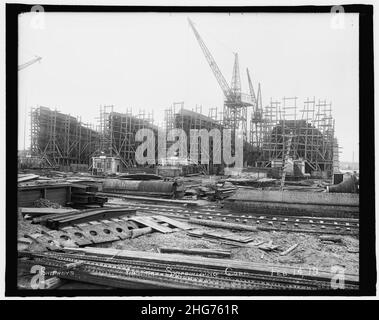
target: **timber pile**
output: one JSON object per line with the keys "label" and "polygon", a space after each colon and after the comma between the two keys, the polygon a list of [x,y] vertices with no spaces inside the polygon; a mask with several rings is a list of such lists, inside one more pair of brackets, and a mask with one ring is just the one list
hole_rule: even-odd
{"label": "timber pile", "polygon": [[211,201],[222,200],[232,195],[238,189],[231,184],[227,182],[222,183],[211,184],[203,185],[195,185],[187,186],[184,192],[185,196],[195,197],[201,199],[205,198]]}
{"label": "timber pile", "polygon": [[73,207],[84,207],[93,206],[93,205],[102,207],[108,200],[106,197],[100,196],[95,193],[98,192],[98,187],[93,185],[77,184],[73,184],[71,188],[71,201]]}
{"label": "timber pile", "polygon": [[242,187],[262,188],[275,186],[278,182],[278,180],[277,179],[269,178],[261,178],[261,179],[245,177],[240,177],[238,178],[229,178],[225,180],[225,181],[237,186]]}
{"label": "timber pile", "polygon": [[79,211],[75,209],[59,208],[44,207],[42,208],[36,207],[38,208],[28,208],[23,207],[19,208],[19,210],[22,215],[25,219],[32,218],[41,217],[39,216],[56,215],[62,215],[72,213],[78,213]]}
{"label": "timber pile", "polygon": [[175,231],[179,229],[182,230],[186,230],[191,229],[193,228],[189,225],[185,223],[177,221],[165,216],[158,215],[156,216],[137,217],[137,216],[129,218],[129,220],[134,222],[144,227],[149,227],[156,231],[163,233],[170,233]]}
{"label": "timber pile", "polygon": [[194,237],[198,237],[212,242],[212,241],[228,245],[239,247],[243,247],[252,245],[256,245],[256,243],[251,242],[255,241],[255,237],[247,236],[243,236],[237,235],[231,232],[221,232],[223,233],[212,231],[208,231],[194,230],[192,231],[188,231],[187,234]]}

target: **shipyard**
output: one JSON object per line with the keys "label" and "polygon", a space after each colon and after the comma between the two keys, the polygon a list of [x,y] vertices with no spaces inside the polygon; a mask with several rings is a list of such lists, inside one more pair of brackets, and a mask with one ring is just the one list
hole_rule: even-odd
{"label": "shipyard", "polygon": [[[92,103],[96,97],[103,97],[100,86],[92,83],[90,95],[78,94],[78,98],[90,101],[91,107],[87,109],[79,104],[69,109],[57,98],[55,102],[49,91],[25,89],[24,110],[19,138],[17,196],[18,289],[27,290],[106,289],[243,290],[250,293],[255,290],[359,290],[359,156],[352,138],[340,138],[338,127],[344,121],[333,108],[343,108],[330,100],[329,91],[307,85],[315,76],[295,81],[299,87],[307,87],[306,93],[283,95],[278,83],[284,79],[291,83],[291,76],[278,75],[272,82],[255,70],[265,63],[248,54],[245,46],[238,47],[232,37],[222,36],[230,20],[207,20],[182,14],[177,16],[177,35],[189,49],[180,66],[188,65],[188,73],[167,73],[166,78],[189,78],[204,96],[222,96],[219,104],[206,105],[208,100],[187,90],[192,100],[164,88],[165,78],[154,84],[171,103],[129,108],[117,103]],[[26,88],[32,82],[44,64],[61,61],[42,53],[19,63],[18,74]],[[125,85],[124,98],[141,89],[141,102],[154,95],[153,86],[154,72],[138,75],[130,68],[122,76],[133,78],[135,86]],[[171,51],[163,45],[156,49],[157,53],[143,49],[144,44],[129,55],[141,53],[141,61],[150,56],[154,64],[160,65],[159,52]],[[94,46],[106,56],[100,68],[108,68],[112,59],[122,53]],[[78,87],[82,77],[80,67],[71,79]],[[204,75],[209,76],[212,90],[201,89],[207,82]],[[153,22],[145,32],[153,33]],[[62,97],[71,95],[64,87]],[[119,32],[133,32],[122,28],[117,25]],[[105,81],[111,86],[114,80],[108,77]],[[218,44],[213,36],[227,43]],[[348,154],[341,159],[344,148]],[[266,54],[281,55],[279,51]]]}

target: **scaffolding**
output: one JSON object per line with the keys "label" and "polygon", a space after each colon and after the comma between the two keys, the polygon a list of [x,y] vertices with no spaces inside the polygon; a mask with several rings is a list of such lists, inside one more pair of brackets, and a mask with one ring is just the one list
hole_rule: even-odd
{"label": "scaffolding", "polygon": [[[335,121],[332,116],[332,111],[331,104],[323,100],[317,100],[308,98],[304,101],[302,110],[298,110],[297,97],[285,97],[280,101],[275,101],[271,100],[269,105],[265,107],[262,118],[259,123],[252,127],[252,131],[259,129],[259,131],[251,132],[255,139],[255,143],[257,147],[262,149],[262,153],[260,161],[261,166],[270,166],[272,161],[284,159],[286,151],[286,145],[287,137],[292,136],[291,145],[289,152],[289,156],[293,159],[304,160],[307,173],[316,172],[324,172],[329,176],[334,172],[338,171],[338,145],[335,136]],[[257,145],[261,142],[261,146]]]}
{"label": "scaffolding", "polygon": [[[187,139],[187,154],[190,155],[191,150],[195,150],[196,146],[199,155],[200,155],[205,151],[202,147],[202,142],[199,144],[199,139],[196,141],[190,139],[191,130],[200,130],[204,129],[209,132],[213,129],[219,129],[221,134],[223,129],[222,120],[222,113],[216,108],[210,108],[207,116],[202,113],[202,106],[196,106],[190,110],[184,108],[184,102],[173,103],[171,107],[165,110],[165,125],[166,133],[173,129],[181,129],[186,133]],[[221,144],[214,143],[213,139],[209,139],[209,164],[203,166],[205,172],[212,173],[217,171],[216,167],[213,163],[213,154],[217,152],[222,155]],[[201,165],[201,157],[199,157],[197,165]],[[167,147],[168,147],[175,142],[170,142]]]}
{"label": "scaffolding", "polygon": [[61,166],[68,166],[72,164],[86,164],[90,166],[91,158],[97,147],[100,137],[98,132],[94,129],[92,125],[82,123],[81,117],[74,117],[69,114],[64,114],[55,109],[53,110],[42,106],[38,106],[31,109],[30,118],[31,116],[31,156],[36,156],[44,160],[52,167]]}
{"label": "scaffolding", "polygon": [[130,108],[124,113],[115,112],[113,104],[109,106],[100,106],[100,142],[98,152],[109,157],[116,157],[120,159],[124,167],[129,168],[137,166],[135,155],[137,148],[142,142],[135,140],[136,133],[141,129],[150,129],[154,131],[155,143],[157,143],[158,127],[153,124],[153,112],[148,113],[140,109],[137,115],[133,115]]}

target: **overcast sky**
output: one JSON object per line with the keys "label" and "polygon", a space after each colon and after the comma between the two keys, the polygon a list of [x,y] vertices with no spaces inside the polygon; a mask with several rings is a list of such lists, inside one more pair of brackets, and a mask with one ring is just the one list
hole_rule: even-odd
{"label": "overcast sky", "polygon": [[346,161],[358,160],[359,129],[358,125],[359,95],[358,14],[345,14],[343,29],[331,28],[331,14],[272,14],[250,13],[240,14],[172,13],[45,13],[44,18],[44,27],[39,29],[31,13],[19,15],[19,64],[27,62],[37,55],[42,57],[42,61],[19,71],[19,150],[24,148],[24,131],[26,135],[25,144],[29,147],[30,119],[25,117],[31,106],[40,105],[57,109],[62,112],[81,117],[83,121],[96,124],[100,105],[114,105],[115,111],[123,112],[131,108],[135,114],[140,110],[153,111],[156,122],[161,123],[164,118],[164,110],[174,102],[184,101],[186,108],[191,109],[200,104],[204,113],[208,114],[208,108],[218,107],[221,112],[223,104],[223,93],[218,85],[188,24],[187,17],[192,19],[228,82],[232,79],[233,52],[239,52],[242,90],[247,93],[246,66],[250,70],[255,88],[261,81],[264,107],[271,99],[296,96],[301,110],[302,101],[308,97],[330,100],[336,122],[336,135],[342,148],[340,159]]}

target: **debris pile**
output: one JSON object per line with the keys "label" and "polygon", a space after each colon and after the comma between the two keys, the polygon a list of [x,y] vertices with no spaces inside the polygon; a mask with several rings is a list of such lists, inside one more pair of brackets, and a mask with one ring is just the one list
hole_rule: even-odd
{"label": "debris pile", "polygon": [[[75,285],[79,279],[89,285],[98,285],[116,288],[135,288],[232,289],[288,289],[292,288],[319,289],[327,288],[331,285],[321,278],[275,277],[265,275],[274,263],[279,272],[292,271],[292,267],[284,266],[285,262],[300,264],[307,251],[308,242],[299,240],[305,235],[312,237],[315,250],[326,250],[327,254],[346,256],[357,264],[359,251],[356,241],[348,240],[347,236],[355,240],[359,232],[359,222],[355,217],[354,195],[350,194],[347,203],[344,194],[320,193],[318,189],[325,190],[330,184],[320,180],[289,181],[284,190],[277,190],[277,180],[272,178],[232,177],[207,178],[203,176],[191,176],[165,180],[154,174],[138,173],[110,176],[92,176],[55,172],[41,172],[37,174],[28,173],[19,177],[19,227],[18,248],[20,256],[20,275],[19,286],[24,287],[27,267],[36,262],[54,271],[71,270],[71,275],[52,278],[47,287],[58,288],[67,284]],[[198,277],[193,270],[209,272],[226,267],[225,263],[246,273],[245,276]],[[173,277],[171,273],[166,269],[185,272],[186,277]],[[333,212],[342,212],[349,206],[351,216],[333,215]],[[347,286],[355,288],[358,282],[354,274]],[[137,276],[124,276],[126,267],[136,272]],[[127,251],[128,247],[140,251]],[[325,213],[319,217],[320,210]]]}

